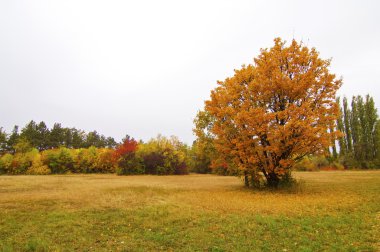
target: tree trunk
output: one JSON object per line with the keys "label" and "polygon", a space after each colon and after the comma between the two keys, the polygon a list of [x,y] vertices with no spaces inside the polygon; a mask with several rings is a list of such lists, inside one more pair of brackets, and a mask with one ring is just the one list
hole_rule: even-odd
{"label": "tree trunk", "polygon": [[267,180],[267,186],[271,188],[277,188],[279,184],[280,180],[276,173],[272,172],[271,174],[270,172],[266,178]]}
{"label": "tree trunk", "polygon": [[244,171],[244,183],[246,187],[249,187],[249,178],[247,172],[248,171]]}

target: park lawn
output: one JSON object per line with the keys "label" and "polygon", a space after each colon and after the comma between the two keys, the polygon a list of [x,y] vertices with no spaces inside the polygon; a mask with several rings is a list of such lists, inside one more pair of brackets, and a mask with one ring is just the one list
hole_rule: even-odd
{"label": "park lawn", "polygon": [[300,172],[294,174],[300,181],[300,185],[294,189],[275,191],[246,189],[238,178],[209,175],[164,176],[70,175],[28,176],[0,176],[0,251],[201,251],[379,251],[380,223],[380,171],[331,171],[329,172]]}

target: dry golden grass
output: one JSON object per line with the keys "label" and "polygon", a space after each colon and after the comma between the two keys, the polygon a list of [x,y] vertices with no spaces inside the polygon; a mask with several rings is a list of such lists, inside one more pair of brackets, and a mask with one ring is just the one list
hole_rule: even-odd
{"label": "dry golden grass", "polygon": [[44,176],[0,176],[0,208],[12,208],[20,206],[33,208],[41,207],[38,202],[51,202],[47,206],[54,206],[71,210],[87,208],[130,208],[150,205],[165,204],[184,205],[202,210],[226,212],[247,212],[265,214],[279,214],[294,215],[332,212],[348,208],[354,209],[372,199],[363,198],[358,190],[363,189],[368,181],[375,180],[380,182],[380,172],[376,171],[369,172],[349,171],[345,172],[332,172],[296,173],[295,175],[301,182],[301,187],[294,191],[277,192],[273,191],[253,191],[242,187],[242,183],[238,178],[209,175],[169,176],[127,176],[105,175],[66,175]]}
{"label": "dry golden grass", "polygon": [[240,188],[241,186],[238,179],[231,177],[222,177],[207,175],[171,176],[133,176],[99,175],[95,174],[93,175],[65,175],[43,176],[0,176],[0,207],[3,208],[20,206],[39,207],[35,202],[44,201],[50,201],[57,205],[66,209],[97,208],[127,208],[164,203],[169,200],[173,200],[175,195],[184,190],[195,190],[200,191],[207,190],[211,193],[216,190],[232,188]]}
{"label": "dry golden grass", "polygon": [[[210,175],[162,176],[79,175],[19,176],[0,176],[0,216],[4,219],[0,224],[5,233],[0,236],[0,252],[2,242],[11,246],[11,250],[18,247],[20,243],[28,242],[35,228],[43,228],[47,225],[55,229],[45,230],[38,238],[38,242],[44,242],[49,250],[61,250],[59,245],[55,245],[61,231],[51,234],[56,229],[55,225],[57,214],[62,215],[62,222],[57,229],[77,227],[84,240],[75,245],[77,234],[67,234],[71,242],[69,247],[75,250],[82,250],[102,236],[105,240],[94,247],[98,250],[124,250],[114,237],[129,241],[130,251],[139,250],[141,244],[145,244],[147,250],[191,250],[229,251],[233,250],[248,251],[272,250],[285,247],[307,251],[322,250],[335,246],[335,251],[347,245],[346,249],[375,251],[380,246],[373,242],[380,233],[379,228],[380,196],[380,171],[345,171],[329,172],[303,172],[295,173],[295,177],[300,181],[300,186],[293,190],[272,191],[268,190],[257,191],[244,188],[242,181],[235,177],[225,177]],[[105,227],[97,233],[89,235],[100,217]],[[14,230],[14,226],[22,225],[24,220],[27,224],[20,235]],[[314,238],[315,229],[324,230],[318,239]],[[259,243],[261,239],[269,240],[274,244]],[[223,243],[230,231],[230,243]],[[282,243],[276,243],[277,236],[282,236]],[[185,243],[181,242],[183,233],[187,238]],[[54,243],[45,242],[56,236]],[[246,222],[249,228],[239,229]],[[40,217],[49,212],[49,218]],[[86,216],[84,224],[80,216]],[[312,243],[308,243],[309,239],[317,239]],[[215,241],[219,246],[214,249]],[[347,233],[352,227],[353,233]],[[296,239],[293,234],[300,234]],[[42,221],[49,223],[38,224]]]}

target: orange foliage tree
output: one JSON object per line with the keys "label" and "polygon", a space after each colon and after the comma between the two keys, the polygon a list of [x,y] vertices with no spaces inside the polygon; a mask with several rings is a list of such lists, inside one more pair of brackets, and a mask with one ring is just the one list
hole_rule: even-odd
{"label": "orange foliage tree", "polygon": [[235,70],[234,76],[223,81],[218,81],[218,87],[212,91],[210,99],[205,102],[205,111],[211,115],[212,120],[209,130],[213,136],[215,147],[220,154],[233,162],[245,180],[245,186],[256,186],[264,184],[270,187],[276,187],[282,182],[291,178],[291,169],[295,162],[307,155],[315,153],[323,153],[338,136],[340,132],[328,130],[336,128],[334,124],[338,116],[339,111],[335,99],[336,92],[343,81],[329,72],[330,60],[322,60],[315,48],[309,48],[293,40],[289,46],[279,38],[275,38],[273,47],[269,49],[263,49],[252,65],[244,66],[239,70]]}
{"label": "orange foliage tree", "polygon": [[128,136],[124,139],[123,138],[123,143],[122,143],[116,147],[116,148],[113,155],[115,157],[113,158],[117,160],[121,157],[126,155],[130,155],[131,153],[135,153],[137,149],[138,145],[137,141],[136,141]]}

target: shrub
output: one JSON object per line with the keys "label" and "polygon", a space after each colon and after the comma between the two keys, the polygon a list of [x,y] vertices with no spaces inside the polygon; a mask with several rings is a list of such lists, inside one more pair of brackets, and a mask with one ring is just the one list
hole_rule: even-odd
{"label": "shrub", "polygon": [[[142,156],[145,167],[145,173],[148,174],[159,174],[165,171],[164,164],[165,158],[161,153],[155,152],[150,152]],[[157,168],[160,167],[159,169]]]}
{"label": "shrub", "polygon": [[142,159],[133,155],[124,155],[123,157],[119,158],[118,163],[116,170],[117,175],[127,175],[140,174],[144,174],[145,170],[144,169],[144,164]]}
{"label": "shrub", "polygon": [[28,168],[32,166],[32,162],[35,156],[39,154],[38,150],[34,148],[26,152],[17,152],[13,157],[12,162],[8,171],[8,173],[13,174],[25,174]]}
{"label": "shrub", "polygon": [[51,171],[48,166],[43,164],[41,160],[41,154],[39,153],[33,158],[32,162],[32,166],[26,171],[26,174],[33,175],[47,175],[51,173]]}
{"label": "shrub", "polygon": [[43,152],[41,157],[43,164],[48,166],[49,169],[50,167],[51,172],[55,174],[62,174],[70,171],[74,171],[74,162],[73,155],[72,151],[64,147],[60,147],[59,149],[47,150]]}
{"label": "shrub", "polygon": [[115,165],[116,165],[113,158],[114,152],[114,150],[105,148],[100,148],[102,149],[97,149],[97,153],[95,162],[93,166],[93,172],[106,173],[110,173],[115,172]]}
{"label": "shrub", "polygon": [[294,169],[300,171],[316,171],[318,168],[312,160],[312,159],[306,156],[302,160],[298,162],[294,165]]}
{"label": "shrub", "polygon": [[327,171],[332,170],[332,171],[335,170],[344,170],[344,166],[338,162],[336,161],[331,162],[328,166],[326,166],[321,168],[321,170]]}
{"label": "shrub", "polygon": [[11,167],[13,160],[13,155],[12,155],[8,153],[1,156],[0,161],[0,174],[9,173],[10,173]]}
{"label": "shrub", "polygon": [[141,174],[145,173],[143,159],[135,154],[136,152],[138,144],[134,139],[128,136],[124,139],[122,144],[118,145],[113,154],[114,161],[117,165],[116,172],[119,175],[124,175]]}
{"label": "shrub", "polygon": [[321,155],[317,155],[319,156],[307,156],[305,157],[300,161],[295,164],[293,168],[296,170],[301,171],[317,171],[322,169],[326,169],[328,167],[333,166],[331,165],[338,167],[338,162],[334,161],[329,162],[329,160],[325,157]]}
{"label": "shrub", "polygon": [[212,171],[212,169],[210,167],[211,163],[210,159],[200,157],[196,156],[193,156],[193,159],[189,161],[189,165],[191,168],[191,172],[193,172],[203,174],[211,173]]}
{"label": "shrub", "polygon": [[185,162],[181,162],[183,163],[179,163],[175,166],[175,170],[174,174],[177,175],[183,175],[188,174],[188,171],[187,166]]}
{"label": "shrub", "polygon": [[95,169],[97,158],[97,149],[93,146],[90,147],[86,149],[81,149],[77,150],[74,160],[74,172],[85,173],[90,173],[97,169]]}
{"label": "shrub", "polygon": [[326,157],[319,155],[317,156],[312,156],[311,160],[318,169],[322,169],[321,168],[329,166],[329,162],[326,158]]}
{"label": "shrub", "polygon": [[187,159],[187,147],[179,141],[174,137],[168,138],[159,136],[155,139],[151,139],[148,143],[140,144],[136,154],[143,159],[145,168],[145,173],[149,174],[166,175],[170,175],[174,174],[178,175],[187,174],[188,172],[186,163]]}

